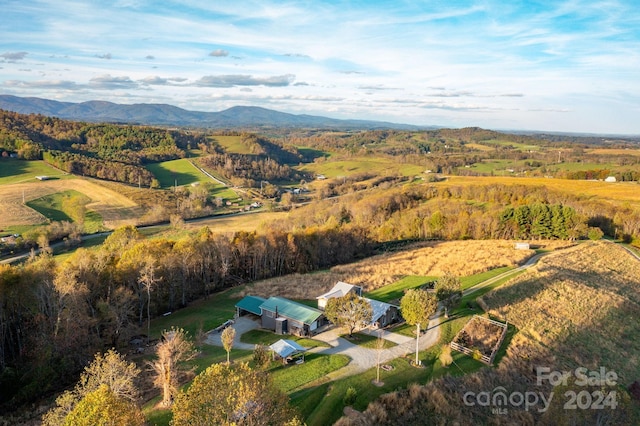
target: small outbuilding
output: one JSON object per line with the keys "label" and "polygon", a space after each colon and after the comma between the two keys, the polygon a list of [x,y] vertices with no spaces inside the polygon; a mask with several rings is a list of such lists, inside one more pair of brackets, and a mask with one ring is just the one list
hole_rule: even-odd
{"label": "small outbuilding", "polygon": [[281,339],[276,342],[269,346],[269,347],[273,354],[274,359],[278,357],[283,360],[284,364],[294,362],[299,364],[304,362],[304,353],[306,349],[294,341],[286,339]]}

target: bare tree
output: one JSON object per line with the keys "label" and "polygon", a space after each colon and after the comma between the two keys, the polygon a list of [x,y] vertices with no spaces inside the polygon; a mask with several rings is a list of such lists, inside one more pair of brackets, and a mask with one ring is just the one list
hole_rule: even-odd
{"label": "bare tree", "polygon": [[150,313],[151,291],[155,284],[160,279],[155,275],[156,269],[155,262],[150,256],[144,259],[144,263],[140,272],[140,276],[138,279],[138,283],[142,285],[146,291],[147,295],[147,342],[150,337]]}
{"label": "bare tree", "polygon": [[222,331],[221,335],[221,339],[223,346],[227,353],[227,364],[231,363],[230,362],[230,352],[232,348],[234,343],[235,334],[235,329],[231,327],[227,327]]}
{"label": "bare tree", "polygon": [[162,405],[168,407],[172,405],[174,398],[178,391],[179,374],[185,370],[181,367],[181,363],[193,359],[197,354],[192,342],[188,340],[187,332],[180,328],[174,328],[162,332],[162,342],[156,346],[157,360],[148,363],[156,375],[154,384],[162,390],[163,396]]}

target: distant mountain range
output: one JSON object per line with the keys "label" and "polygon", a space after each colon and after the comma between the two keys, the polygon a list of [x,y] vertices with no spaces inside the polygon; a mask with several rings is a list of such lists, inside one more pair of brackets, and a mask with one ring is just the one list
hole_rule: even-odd
{"label": "distant mountain range", "polygon": [[119,104],[103,101],[89,101],[80,103],[62,102],[34,97],[18,97],[10,95],[0,95],[0,109],[26,114],[38,114],[72,120],[94,122],[108,122],[216,128],[253,128],[276,127],[304,128],[357,129],[396,129],[413,130],[428,127],[423,127],[385,122],[358,120],[341,120],[319,116],[291,114],[254,106],[237,106],[218,112],[208,112],[192,111],[166,104]]}

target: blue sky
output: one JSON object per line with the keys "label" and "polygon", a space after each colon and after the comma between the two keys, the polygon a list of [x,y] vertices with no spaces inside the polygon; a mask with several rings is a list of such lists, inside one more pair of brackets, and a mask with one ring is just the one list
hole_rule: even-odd
{"label": "blue sky", "polygon": [[52,0],[1,0],[0,35],[0,93],[77,102],[96,99],[122,103],[167,103],[193,110],[218,111],[237,105],[254,105],[292,113],[455,127],[478,126],[485,128],[630,134],[640,134],[640,14],[636,0],[505,1],[501,0],[469,1],[271,1],[236,1]]}

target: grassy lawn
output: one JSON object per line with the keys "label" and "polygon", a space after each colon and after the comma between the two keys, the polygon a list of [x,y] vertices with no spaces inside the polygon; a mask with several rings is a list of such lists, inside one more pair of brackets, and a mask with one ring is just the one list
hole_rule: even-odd
{"label": "grassy lawn", "polygon": [[[348,334],[340,335],[344,338],[350,342],[359,346],[371,349],[377,349],[377,341],[378,337],[376,335],[372,335],[363,333],[354,333],[350,338]],[[383,339],[383,348],[385,349],[397,346],[397,344],[388,340]]]}
{"label": "grassy lawn", "polygon": [[230,289],[219,293],[215,294],[206,299],[200,300],[193,303],[188,307],[174,312],[170,315],[158,317],[152,321],[150,332],[151,338],[159,338],[162,331],[173,326],[178,326],[188,331],[191,337],[195,336],[199,328],[206,332],[211,330],[228,320],[233,318],[235,313],[235,305],[239,299],[232,296],[238,289]]}
{"label": "grassy lawn", "polygon": [[276,386],[286,393],[288,393],[309,383],[322,378],[328,374],[345,366],[350,362],[350,358],[345,355],[325,355],[312,353],[305,355],[305,362],[301,364],[283,365],[279,362],[279,366],[271,371],[271,375]]}
{"label": "grassy lawn", "polygon": [[472,287],[480,283],[497,276],[503,273],[513,269],[512,267],[502,267],[498,268],[495,268],[488,271],[461,278],[461,286],[462,290]]}
{"label": "grassy lawn", "polygon": [[[71,199],[78,200],[79,204],[85,205],[91,202],[91,199],[86,195],[74,190],[67,190],[38,198],[25,203],[31,208],[37,211],[52,221],[63,221],[74,222],[73,218],[69,216],[70,213],[67,207]],[[101,215],[94,211],[86,210],[84,214],[84,233],[93,233],[98,232],[104,229],[102,225],[103,221]]]}
{"label": "grassy lawn", "polygon": [[[387,363],[393,367],[392,371],[380,370],[380,378],[384,385],[379,387],[372,384],[376,377],[376,369],[372,368],[363,373],[298,391],[291,394],[292,404],[298,409],[307,425],[311,426],[332,424],[340,418],[345,407],[344,397],[348,388],[352,387],[357,390],[357,396],[353,406],[356,410],[364,410],[370,402],[376,399],[383,394],[407,387],[412,383],[423,384],[435,377],[439,377],[445,374],[455,374],[453,366],[443,372],[437,372],[437,376],[433,375],[439,365],[437,359],[440,350],[438,346],[420,353],[419,357],[425,368],[413,368],[409,362],[414,357],[404,358],[398,358]],[[485,366],[469,357],[457,358],[454,354],[454,361],[460,365],[467,374]]]}
{"label": "grassy lawn", "polygon": [[158,180],[162,189],[170,188],[177,184],[179,186],[188,185],[197,182],[213,182],[209,178],[192,165],[188,159],[180,159],[150,164],[149,163],[146,167]]}
{"label": "grassy lawn", "polygon": [[436,280],[439,277],[433,276],[407,276],[392,284],[382,287],[371,292],[365,293],[365,296],[372,299],[383,301],[389,303],[393,301],[397,301],[404,295],[404,291],[408,289],[420,287],[428,282]]}
{"label": "grassy lawn", "polygon": [[68,177],[72,177],[40,160],[36,161],[29,161],[6,158],[0,158],[0,185],[6,184],[10,184],[28,181],[36,181],[34,176],[46,176],[55,177],[56,179]]}
{"label": "grassy lawn", "polygon": [[277,335],[269,330],[254,329],[256,330],[251,330],[245,333],[241,336],[241,341],[245,343],[254,344],[270,345],[281,339],[286,339],[295,341],[302,346],[307,348],[320,347],[330,347],[327,343],[317,340],[306,338],[290,335]]}

